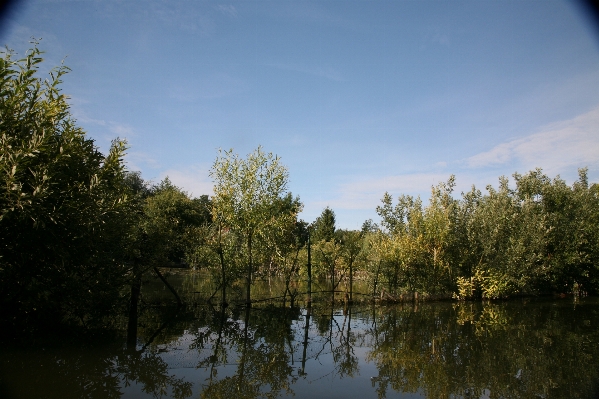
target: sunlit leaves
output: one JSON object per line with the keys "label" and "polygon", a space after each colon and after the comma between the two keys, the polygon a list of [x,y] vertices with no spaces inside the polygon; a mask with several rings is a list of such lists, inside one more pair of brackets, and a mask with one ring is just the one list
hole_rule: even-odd
{"label": "sunlit leaves", "polygon": [[458,201],[451,196],[455,182],[453,177],[433,188],[428,206],[423,207],[420,201],[409,196],[400,196],[394,206],[392,195],[385,194],[377,211],[381,218],[382,231],[370,237],[370,255],[377,258],[378,262],[370,262],[370,274],[387,283],[389,291],[414,290],[427,293],[452,293],[459,298],[502,298],[517,294],[582,291],[595,292],[599,289],[597,267],[599,242],[597,225],[599,204],[596,185],[589,186],[585,168],[581,170],[579,180],[570,188],[558,177],[552,180],[537,169],[524,175],[514,174],[515,188],[511,188],[507,177],[499,178],[499,187],[487,186],[487,194],[483,195],[474,187]]}
{"label": "sunlit leaves", "polygon": [[280,159],[271,153],[265,154],[260,146],[254,152],[248,155],[246,159],[241,158],[231,150],[227,151],[220,151],[211,169],[210,174],[214,182],[214,192],[212,214],[214,222],[221,225],[226,233],[238,237],[243,244],[242,255],[245,265],[247,290],[246,301],[250,301],[249,286],[255,272],[255,264],[260,265],[256,260],[263,260],[279,241],[276,237],[285,235],[286,230],[293,227],[302,206],[298,198],[294,198],[287,192],[288,172],[285,166],[281,164]]}

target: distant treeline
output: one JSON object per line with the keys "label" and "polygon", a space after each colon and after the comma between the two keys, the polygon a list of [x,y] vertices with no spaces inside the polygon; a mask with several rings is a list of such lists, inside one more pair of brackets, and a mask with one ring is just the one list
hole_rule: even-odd
{"label": "distant treeline", "polygon": [[[485,195],[474,188],[459,199],[453,198],[454,178],[435,186],[427,206],[417,198],[401,195],[396,202],[386,193],[377,211],[381,218],[380,225],[366,220],[361,231],[335,229],[335,214],[329,207],[311,224],[298,219],[303,204],[287,190],[288,173],[278,157],[259,148],[243,159],[232,151],[220,151],[210,171],[214,184],[214,196],[193,198],[166,179],[158,184],[144,181],[139,173],[127,171],[123,158],[128,144],[116,138],[107,154],[102,154],[71,116],[66,97],[59,88],[68,67],[54,68],[46,79],[37,76],[43,59],[36,46],[19,59],[9,50],[0,61],[0,319],[5,331],[17,331],[51,323],[72,323],[92,328],[109,326],[116,314],[129,315],[129,329],[135,329],[144,275],[153,274],[169,285],[157,267],[176,266],[206,271],[214,282],[214,296],[225,306],[227,289],[244,280],[243,300],[250,305],[252,281],[259,276],[276,275],[285,279],[285,295],[294,298],[299,294],[294,279],[331,279],[333,289],[346,289],[351,300],[353,277],[369,280],[371,296],[397,300],[402,295],[442,295],[460,298],[502,298],[520,294],[599,292],[599,186],[588,183],[585,169],[580,170],[579,180],[570,187],[558,178],[551,180],[539,170],[515,176],[515,189],[509,187],[507,179],[501,178],[498,190],[489,186]],[[176,291],[169,286],[176,301],[181,301]]]}

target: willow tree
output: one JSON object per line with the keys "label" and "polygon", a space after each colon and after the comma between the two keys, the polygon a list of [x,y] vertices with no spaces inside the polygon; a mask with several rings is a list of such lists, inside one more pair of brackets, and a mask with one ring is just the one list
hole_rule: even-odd
{"label": "willow tree", "polygon": [[123,181],[124,171],[123,156],[127,144],[117,139],[105,156],[71,116],[67,96],[61,92],[61,81],[69,69],[64,65],[54,69],[47,75],[41,77],[39,71],[43,61],[41,50],[34,46],[22,59],[14,59],[15,53],[7,50],[0,59],[0,292],[0,319],[9,320],[3,327],[23,331],[24,326],[19,322],[35,324],[39,321],[77,320],[87,325],[93,320],[102,320],[101,316],[112,313],[118,303],[126,272],[122,262],[121,232],[126,230],[128,201]]}
{"label": "willow tree", "polygon": [[220,150],[210,172],[214,184],[213,209],[213,218],[216,223],[222,223],[228,234],[236,234],[243,241],[243,250],[242,255],[245,266],[246,292],[246,304],[251,305],[251,285],[255,268],[255,247],[265,248],[269,236],[277,231],[282,225],[286,225],[290,216],[295,217],[300,210],[301,203],[296,199],[297,206],[289,208],[280,206],[288,192],[288,172],[286,167],[280,163],[280,158],[270,153],[266,153],[259,147],[244,159],[240,158],[233,150],[225,151]]}

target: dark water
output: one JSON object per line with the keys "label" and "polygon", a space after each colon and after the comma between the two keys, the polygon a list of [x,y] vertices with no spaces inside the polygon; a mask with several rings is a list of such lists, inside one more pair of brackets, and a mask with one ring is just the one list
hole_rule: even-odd
{"label": "dark water", "polygon": [[248,311],[233,305],[224,310],[204,305],[189,306],[178,313],[174,307],[147,305],[141,319],[137,351],[125,350],[123,337],[96,345],[63,343],[38,349],[4,348],[0,351],[0,398],[273,398],[277,397],[354,398],[596,398],[599,391],[599,300],[588,298],[576,302],[572,299],[519,300],[497,303],[436,303],[389,306],[355,305],[345,309],[316,298],[310,309],[304,303],[293,309],[264,301]]}

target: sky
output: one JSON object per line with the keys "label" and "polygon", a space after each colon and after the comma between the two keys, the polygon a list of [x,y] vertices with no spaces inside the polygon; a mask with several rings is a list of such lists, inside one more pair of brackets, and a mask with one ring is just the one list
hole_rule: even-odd
{"label": "sky", "polygon": [[356,229],[367,219],[379,220],[375,210],[384,193],[418,195],[426,201],[431,187],[456,175],[456,198],[475,185],[484,192],[488,183],[497,186],[499,177],[540,167],[551,178],[559,176],[571,185],[577,178],[577,168],[588,167],[590,181],[599,183],[599,27],[577,2],[552,0],[446,1],[367,0],[287,1],[247,0],[239,2],[132,0],[74,1],[27,0],[18,2],[1,19],[0,42],[23,56],[32,38],[41,39],[39,46],[45,53],[44,72],[64,62],[71,70],[62,83],[76,121],[105,152],[116,137],[126,138],[130,146],[126,159],[128,169],[140,171],[145,179],[158,182],[166,176],[193,196],[213,193],[209,171],[220,149],[231,149],[243,157],[260,147],[279,156],[289,172],[289,190],[305,204],[300,217],[311,223],[327,205],[336,213],[338,227]]}

